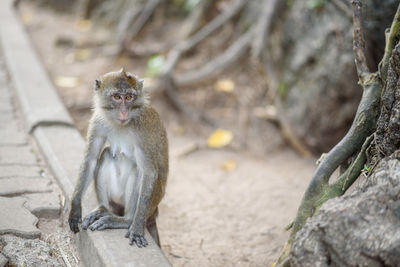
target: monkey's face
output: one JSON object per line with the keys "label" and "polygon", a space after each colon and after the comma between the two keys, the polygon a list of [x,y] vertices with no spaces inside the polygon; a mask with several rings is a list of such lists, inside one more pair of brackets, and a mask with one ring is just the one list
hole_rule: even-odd
{"label": "monkey's face", "polygon": [[146,104],[146,98],[143,94],[143,81],[139,81],[134,75],[122,71],[107,73],[100,80],[96,80],[96,93],[97,97],[96,101],[97,105],[99,104],[101,108],[108,118],[112,120],[121,126],[127,125],[133,118],[139,114],[139,109]]}

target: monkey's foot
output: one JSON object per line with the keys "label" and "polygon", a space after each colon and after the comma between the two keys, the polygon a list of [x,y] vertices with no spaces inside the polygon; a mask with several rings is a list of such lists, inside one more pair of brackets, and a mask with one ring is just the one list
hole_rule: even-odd
{"label": "monkey's foot", "polygon": [[93,231],[96,230],[112,229],[115,228],[114,223],[113,219],[112,221],[112,216],[104,216],[102,217],[90,224],[89,229]]}
{"label": "monkey's foot", "polygon": [[132,246],[134,242],[139,248],[144,247],[145,247],[149,244],[144,236],[145,235],[135,234],[131,231],[129,229],[125,236],[127,238],[129,238],[129,244]]}
{"label": "monkey's foot", "polygon": [[90,213],[86,216],[85,217],[81,226],[83,228],[81,229],[88,230],[86,229],[96,221],[103,217],[110,215],[110,213],[107,209],[103,207],[100,207],[94,211]]}

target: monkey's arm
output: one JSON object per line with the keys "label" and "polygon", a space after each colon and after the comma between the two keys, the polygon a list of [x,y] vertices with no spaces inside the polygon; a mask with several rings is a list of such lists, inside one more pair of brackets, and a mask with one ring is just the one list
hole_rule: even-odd
{"label": "monkey's arm", "polygon": [[81,223],[81,200],[84,193],[90,183],[93,179],[98,160],[98,157],[104,145],[106,138],[102,135],[100,135],[99,130],[94,127],[89,128],[88,136],[87,147],[85,155],[83,164],[82,164],[78,180],[73,195],[71,203],[71,210],[69,216],[69,221],[70,229],[75,233],[79,232],[78,223]]}
{"label": "monkey's arm", "polygon": [[146,167],[139,177],[138,186],[138,192],[134,192],[133,197],[130,204],[133,206],[133,218],[132,223],[129,228],[126,236],[129,240],[130,246],[135,242],[138,247],[145,247],[148,243],[144,236],[144,232],[146,221],[150,206],[153,192],[156,181],[158,177],[154,167]]}

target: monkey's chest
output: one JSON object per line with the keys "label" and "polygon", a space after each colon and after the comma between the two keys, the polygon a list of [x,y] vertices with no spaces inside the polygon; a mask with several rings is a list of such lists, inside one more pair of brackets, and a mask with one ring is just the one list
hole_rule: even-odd
{"label": "monkey's chest", "polygon": [[124,133],[126,134],[113,134],[108,137],[108,141],[111,149],[112,155],[114,158],[117,157],[125,157],[134,161],[135,161],[135,141],[134,137],[130,134],[128,133]]}

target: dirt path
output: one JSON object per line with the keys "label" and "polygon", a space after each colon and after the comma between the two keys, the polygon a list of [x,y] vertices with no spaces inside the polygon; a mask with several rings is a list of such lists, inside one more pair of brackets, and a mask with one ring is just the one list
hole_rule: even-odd
{"label": "dirt path", "polygon": [[[185,124],[163,99],[158,98],[154,103],[167,125],[170,142],[170,173],[166,195],[160,206],[160,212],[158,223],[163,251],[174,266],[269,266],[278,255],[288,236],[284,228],[293,219],[302,195],[315,168],[314,159],[300,159],[292,150],[279,148],[281,141],[279,133],[273,126],[269,125],[262,129],[263,137],[260,151],[274,151],[266,155],[257,157],[245,152],[232,152],[232,150],[220,150],[202,149],[184,157],[177,157],[179,151],[191,144],[205,140],[208,132],[201,129],[191,130],[185,135],[174,134],[178,127],[193,128],[191,125]],[[146,60],[136,58],[132,61],[116,60],[101,53],[94,48],[89,49],[92,55],[84,59],[80,58],[70,61],[72,57],[89,50],[76,50],[69,42],[81,45],[97,41],[90,38],[100,38],[78,28],[76,18],[67,14],[56,14],[44,9],[36,9],[29,3],[23,2],[21,6],[21,16],[34,43],[53,81],[62,76],[79,78],[77,84],[71,87],[57,88],[64,102],[69,109],[79,129],[84,132],[89,118],[92,95],[91,87],[95,78],[108,71],[118,69],[123,65],[129,65],[128,70],[143,76]],[[223,170],[220,165],[229,160],[235,160],[237,167],[230,171]],[[252,133],[252,137],[258,138],[257,134]]]}
{"label": "dirt path", "polygon": [[[166,196],[161,205],[158,223],[164,251],[174,266],[269,266],[277,256],[288,236],[284,228],[293,219],[300,199],[307,185],[315,166],[314,161],[301,159],[291,151],[287,150],[268,155],[264,158],[254,158],[243,153],[236,153],[220,150],[201,150],[182,158],[174,155],[180,148],[193,141],[189,138],[171,137],[171,169]],[[238,164],[236,170],[226,171],[221,168],[221,164],[233,158]]]}

